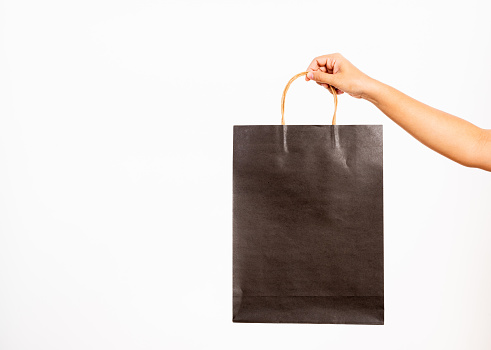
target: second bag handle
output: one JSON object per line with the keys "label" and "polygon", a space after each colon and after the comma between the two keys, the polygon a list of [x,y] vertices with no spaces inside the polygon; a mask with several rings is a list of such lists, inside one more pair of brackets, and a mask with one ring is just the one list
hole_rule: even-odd
{"label": "second bag handle", "polygon": [[[281,111],[282,117],[281,124],[285,126],[284,111],[285,99],[287,91],[294,80],[302,76],[307,75],[308,72],[303,72],[298,74],[291,78],[289,82],[287,84],[283,92],[281,103]],[[329,85],[328,86],[332,93],[334,98],[334,112],[332,121],[332,125],[336,125],[336,121],[337,101],[337,95],[336,90],[333,86]]]}

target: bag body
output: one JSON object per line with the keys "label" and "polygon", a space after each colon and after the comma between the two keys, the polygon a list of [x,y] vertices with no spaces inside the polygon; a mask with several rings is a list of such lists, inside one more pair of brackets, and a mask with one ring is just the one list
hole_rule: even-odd
{"label": "bag body", "polygon": [[383,218],[383,126],[378,125],[235,125],[233,139],[233,322],[288,323],[384,324]]}

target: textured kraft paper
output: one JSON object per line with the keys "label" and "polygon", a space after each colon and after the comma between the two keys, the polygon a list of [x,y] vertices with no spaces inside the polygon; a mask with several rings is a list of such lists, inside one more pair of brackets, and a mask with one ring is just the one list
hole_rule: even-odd
{"label": "textured kraft paper", "polygon": [[377,125],[235,125],[233,137],[233,322],[280,323],[370,324],[379,325],[384,323],[383,214],[383,126]]}

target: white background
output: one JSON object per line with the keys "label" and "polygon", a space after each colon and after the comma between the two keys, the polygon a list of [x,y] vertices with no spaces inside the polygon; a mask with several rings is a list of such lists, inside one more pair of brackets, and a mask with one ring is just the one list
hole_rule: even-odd
{"label": "white background", "polygon": [[[232,324],[232,130],[234,124],[279,124],[281,91],[292,75],[305,70],[315,56],[339,51],[366,73],[430,105],[459,116],[485,128],[490,128],[491,28],[488,3],[484,1],[184,1],[110,0],[56,1],[3,0],[0,9],[0,349],[417,349],[489,349],[491,345],[491,186],[489,172],[462,167],[424,147],[366,101],[343,95],[339,97],[338,124],[384,124],[385,278],[385,326]],[[314,83],[297,80],[288,93],[286,116],[288,124],[329,124],[332,113],[332,96]]]}

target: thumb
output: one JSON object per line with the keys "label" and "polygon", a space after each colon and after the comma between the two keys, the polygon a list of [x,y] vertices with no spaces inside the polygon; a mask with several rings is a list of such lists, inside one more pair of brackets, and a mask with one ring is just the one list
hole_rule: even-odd
{"label": "thumb", "polygon": [[335,81],[338,81],[337,77],[333,74],[323,72],[319,70],[315,71],[312,71],[307,74],[307,77],[310,79],[320,83],[324,83],[332,85],[335,85]]}

